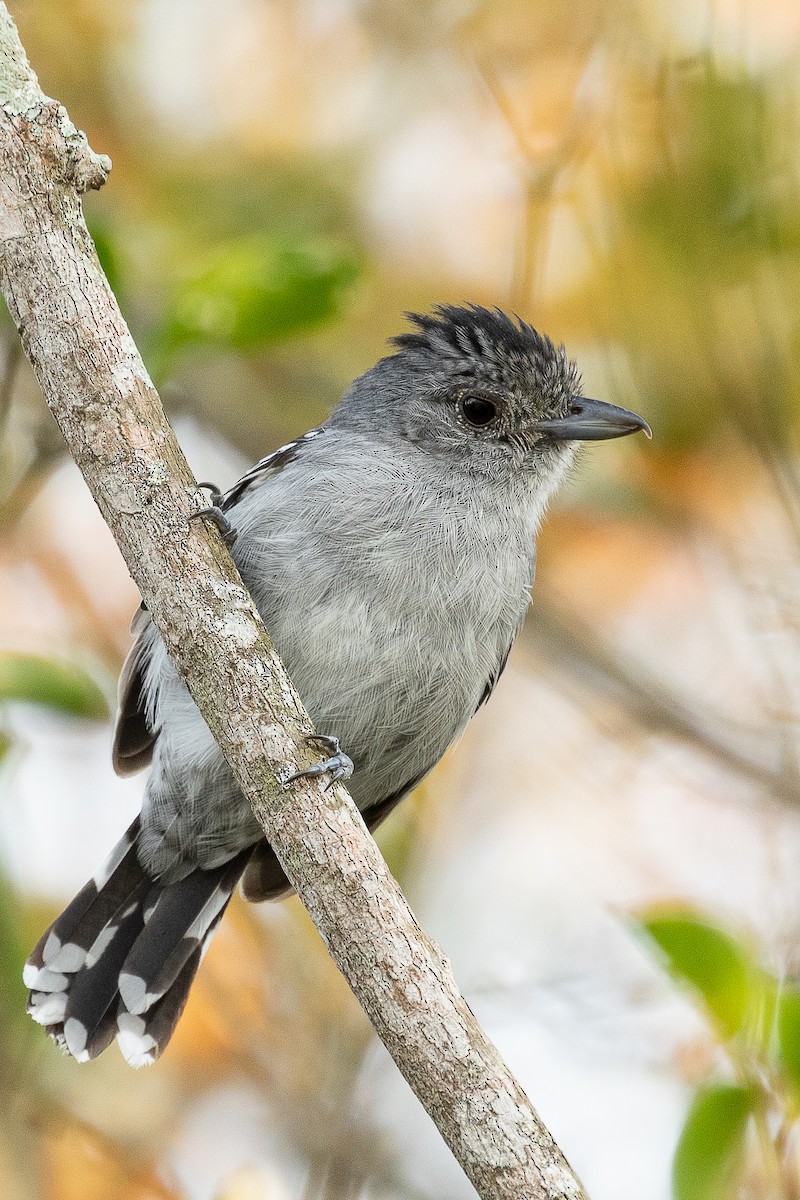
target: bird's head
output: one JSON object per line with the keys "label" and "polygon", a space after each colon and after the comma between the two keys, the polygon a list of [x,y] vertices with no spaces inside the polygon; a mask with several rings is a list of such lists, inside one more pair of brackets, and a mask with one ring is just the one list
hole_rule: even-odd
{"label": "bird's head", "polygon": [[363,429],[381,441],[398,435],[427,454],[449,459],[473,473],[496,479],[522,473],[555,483],[571,459],[577,442],[615,438],[642,430],[650,437],[648,423],[630,411],[583,397],[576,365],[567,356],[566,351],[523,321],[477,306],[441,305],[430,315],[408,314],[415,329],[392,339],[397,351],[357,379],[337,413],[338,420]]}

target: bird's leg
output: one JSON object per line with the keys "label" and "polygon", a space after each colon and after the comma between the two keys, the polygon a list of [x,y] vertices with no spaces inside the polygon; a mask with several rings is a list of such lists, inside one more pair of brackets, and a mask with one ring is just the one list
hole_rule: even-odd
{"label": "bird's leg", "polygon": [[353,773],[354,765],[350,757],[341,750],[338,737],[319,734],[313,734],[306,737],[306,741],[319,743],[332,752],[330,757],[303,770],[293,773],[284,782],[285,787],[301,777],[313,777],[330,772],[332,777],[324,790],[328,790],[335,781],[349,778]]}
{"label": "bird's leg", "polygon": [[190,515],[189,520],[193,520],[202,517],[209,519],[219,530],[223,539],[228,547],[232,547],[236,541],[238,536],[237,532],[221,508],[220,503],[223,494],[215,484],[207,482],[203,482],[196,485],[201,489],[209,491],[211,499],[211,505],[205,507]]}

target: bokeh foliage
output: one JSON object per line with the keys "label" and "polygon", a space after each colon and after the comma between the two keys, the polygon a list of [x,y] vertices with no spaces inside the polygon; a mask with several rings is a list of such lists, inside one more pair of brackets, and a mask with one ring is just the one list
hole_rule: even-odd
{"label": "bokeh foliage", "polygon": [[775,1180],[788,1197],[794,1186],[794,1164],[785,1152],[800,1111],[800,989],[797,983],[774,975],[762,967],[757,946],[750,946],[691,911],[654,911],[643,920],[642,927],[658,948],[666,968],[679,986],[686,987],[704,1010],[719,1039],[728,1078],[703,1081],[697,1089],[677,1146],[673,1168],[673,1200],[731,1200],[742,1193],[742,1174],[749,1144],[754,1145],[750,1158],[762,1159],[756,1177]]}

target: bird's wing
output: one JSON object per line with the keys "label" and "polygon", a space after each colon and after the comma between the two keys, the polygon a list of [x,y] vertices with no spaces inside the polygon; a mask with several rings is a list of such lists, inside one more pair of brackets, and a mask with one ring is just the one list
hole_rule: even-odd
{"label": "bird's wing", "polygon": [[475,710],[477,712],[487,702],[504,670],[508,660],[513,643],[513,640],[508,646],[496,669],[490,674]]}
{"label": "bird's wing", "polygon": [[146,720],[144,708],[143,677],[147,664],[151,642],[149,635],[151,622],[149,614],[143,603],[132,619],[131,630],[134,640],[123,665],[118,686],[118,708],[112,752],[112,763],[117,774],[124,777],[135,773],[150,764],[158,731],[151,730]]}
{"label": "bird's wing", "polygon": [[225,512],[235,506],[247,493],[260,486],[268,479],[298,457],[305,445],[325,432],[324,427],[320,426],[309,431],[297,439],[281,447],[258,462],[239,479],[220,499],[219,505]]}
{"label": "bird's wing", "polygon": [[[131,630],[134,640],[123,666],[118,687],[118,711],[112,753],[112,761],[117,774],[124,776],[133,774],[150,764],[158,731],[150,729],[145,716],[143,681],[151,646],[150,616],[143,603],[133,619]],[[280,448],[257,463],[248,471],[224,494],[219,502],[224,511],[231,509],[250,491],[262,485],[297,457],[304,445],[324,432],[323,427],[318,427]]]}

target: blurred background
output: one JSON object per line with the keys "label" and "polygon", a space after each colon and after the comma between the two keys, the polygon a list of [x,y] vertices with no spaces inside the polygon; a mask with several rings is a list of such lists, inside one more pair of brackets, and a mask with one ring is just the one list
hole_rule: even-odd
{"label": "blurred background", "polygon": [[[582,369],[586,394],[634,408],[651,422],[655,436],[586,449],[543,530],[533,608],[500,686],[459,744],[378,837],[423,924],[451,956],[461,988],[596,1200],[796,1200],[800,1195],[800,616],[800,327],[800,7],[792,0],[408,0],[16,0],[10,7],[42,85],[115,163],[109,184],[85,206],[100,255],[197,475],[228,485],[246,465],[321,420],[353,377],[374,362],[408,310],[461,300],[511,308],[566,345]],[[0,1191],[10,1200],[464,1200],[475,1194],[375,1038],[296,899],[254,910],[237,900],[213,944],[173,1043],[159,1065],[135,1074],[114,1050],[84,1067],[63,1058],[25,1015],[20,963],[42,929],[94,869],[138,809],[142,779],[116,780],[108,763],[115,686],[137,597],[118,553],[71,462],[3,313],[0,343]]]}

